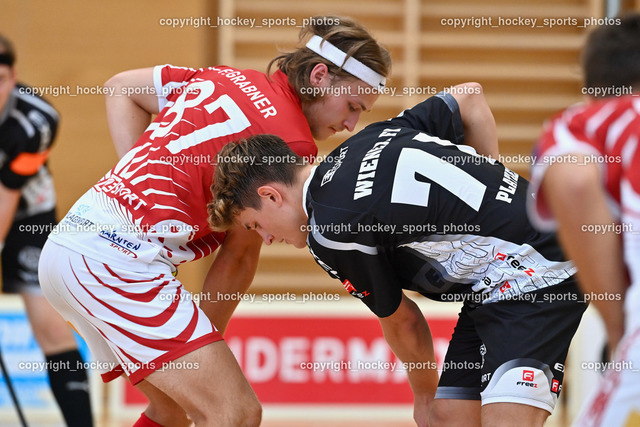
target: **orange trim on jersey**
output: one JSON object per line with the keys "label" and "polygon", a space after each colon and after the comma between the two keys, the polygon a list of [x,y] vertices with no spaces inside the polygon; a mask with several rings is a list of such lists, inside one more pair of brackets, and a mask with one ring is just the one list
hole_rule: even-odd
{"label": "orange trim on jersey", "polygon": [[45,151],[36,153],[27,153],[25,152],[18,155],[10,164],[10,170],[16,174],[26,176],[30,175],[34,175],[46,161],[50,153],[50,149]]}

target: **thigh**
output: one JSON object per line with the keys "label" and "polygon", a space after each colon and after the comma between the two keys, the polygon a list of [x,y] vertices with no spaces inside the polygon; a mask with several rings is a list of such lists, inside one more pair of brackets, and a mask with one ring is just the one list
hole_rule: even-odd
{"label": "thigh", "polygon": [[481,426],[481,411],[480,400],[439,399],[435,399],[431,404],[429,412],[429,427],[436,427],[443,426],[450,427],[468,427]]}
{"label": "thigh", "polygon": [[490,426],[497,427],[501,426],[508,427],[514,426],[523,427],[542,427],[550,413],[543,409],[525,404],[511,403],[492,403],[483,405],[481,411],[482,426]]}
{"label": "thigh", "polygon": [[218,341],[206,345],[180,357],[171,363],[166,365],[164,369],[155,371],[144,379],[161,391],[182,407],[197,425],[199,420],[208,419],[215,416],[219,421],[219,425],[234,425],[231,420],[248,418],[243,413],[248,412],[259,406],[258,399],[243,374],[234,356],[224,341]]}
{"label": "thigh", "polygon": [[586,306],[582,301],[583,298],[573,281],[569,280],[559,285],[522,295],[516,300],[495,302],[483,305],[474,309],[470,315],[473,319],[477,330],[486,348],[482,370],[482,404],[511,403],[531,406],[552,413],[561,390],[564,371],[564,366],[569,346]]}
{"label": "thigh", "polygon": [[476,331],[474,323],[469,314],[468,306],[463,306],[447,350],[435,398],[442,399],[480,400],[481,384],[481,372],[484,349],[483,343]]}
{"label": "thigh", "polygon": [[469,307],[463,306],[445,357],[439,382],[435,397],[429,411],[429,420],[431,425],[436,426],[444,425],[449,426],[480,426],[480,401],[482,356],[484,348],[482,342],[476,332],[473,321],[469,316]]}
{"label": "thigh", "polygon": [[134,386],[139,390],[148,398],[149,404],[144,412],[147,417],[159,424],[165,426],[190,426],[191,422],[187,417],[185,410],[166,394],[147,381],[143,380]]}
{"label": "thigh", "polygon": [[78,331],[88,342],[92,351],[91,337],[95,337],[99,344],[94,344],[102,349],[107,346],[112,356],[106,359],[111,363],[115,357],[117,364],[102,372],[104,381],[114,378],[125,372],[134,384],[175,359],[209,343],[223,339],[206,316],[195,304],[190,295],[173,276],[167,266],[162,272],[136,272],[125,270],[96,261],[49,241],[45,246],[40,266],[43,291],[54,306]]}
{"label": "thigh", "polygon": [[31,293],[20,293],[25,305],[25,309],[35,338],[45,355],[55,354],[70,350],[77,348],[77,346],[71,327],[51,305],[47,300],[44,295]]}

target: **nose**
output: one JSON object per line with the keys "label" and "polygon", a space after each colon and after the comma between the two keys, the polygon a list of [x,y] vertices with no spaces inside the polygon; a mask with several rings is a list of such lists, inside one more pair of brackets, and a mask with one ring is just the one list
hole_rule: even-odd
{"label": "nose", "polygon": [[262,238],[265,244],[267,245],[271,245],[274,239],[274,237],[270,234],[264,231],[265,230],[260,230],[256,230]]}
{"label": "nose", "polygon": [[349,132],[353,132],[357,123],[359,119],[360,111],[356,111],[351,113],[343,123],[344,128],[346,128]]}

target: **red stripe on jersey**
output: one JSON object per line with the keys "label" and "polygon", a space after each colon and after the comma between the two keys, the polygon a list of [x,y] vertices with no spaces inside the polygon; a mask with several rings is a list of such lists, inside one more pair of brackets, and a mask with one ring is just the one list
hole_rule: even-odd
{"label": "red stripe on jersey", "polygon": [[574,153],[585,153],[585,147],[591,147],[598,155],[594,157],[587,154],[589,162],[599,164],[604,170],[604,184],[609,194],[616,203],[620,206],[620,182],[624,176],[639,193],[640,191],[640,155],[637,149],[637,138],[640,133],[640,99],[632,96],[628,96],[572,107],[554,118],[550,124],[546,127],[539,144],[539,157],[541,158],[551,152]]}
{"label": "red stripe on jersey", "polygon": [[144,346],[158,350],[165,351],[169,351],[176,348],[176,343],[187,343],[195,331],[198,320],[198,312],[196,308],[190,322],[184,330],[178,335],[171,339],[158,340],[154,339],[143,338],[128,331],[119,326],[109,322],[104,322],[106,323],[125,336],[138,343]]}
{"label": "red stripe on jersey", "polygon": [[[162,312],[154,316],[150,317],[134,316],[116,308],[97,297],[81,282],[72,266],[72,271],[79,285],[96,301],[119,316],[127,320],[143,326],[152,327],[157,327],[165,324],[175,312],[179,303],[181,291],[182,288],[179,287],[170,305]],[[96,278],[96,275],[87,267],[88,271]]]}

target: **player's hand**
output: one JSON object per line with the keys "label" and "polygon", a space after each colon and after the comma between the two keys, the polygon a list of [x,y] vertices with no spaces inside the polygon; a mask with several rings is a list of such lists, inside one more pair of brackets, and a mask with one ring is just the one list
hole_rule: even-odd
{"label": "player's hand", "polygon": [[433,401],[432,398],[424,397],[420,397],[416,396],[414,399],[414,409],[413,416],[416,423],[417,427],[428,427],[428,416],[431,402]]}

